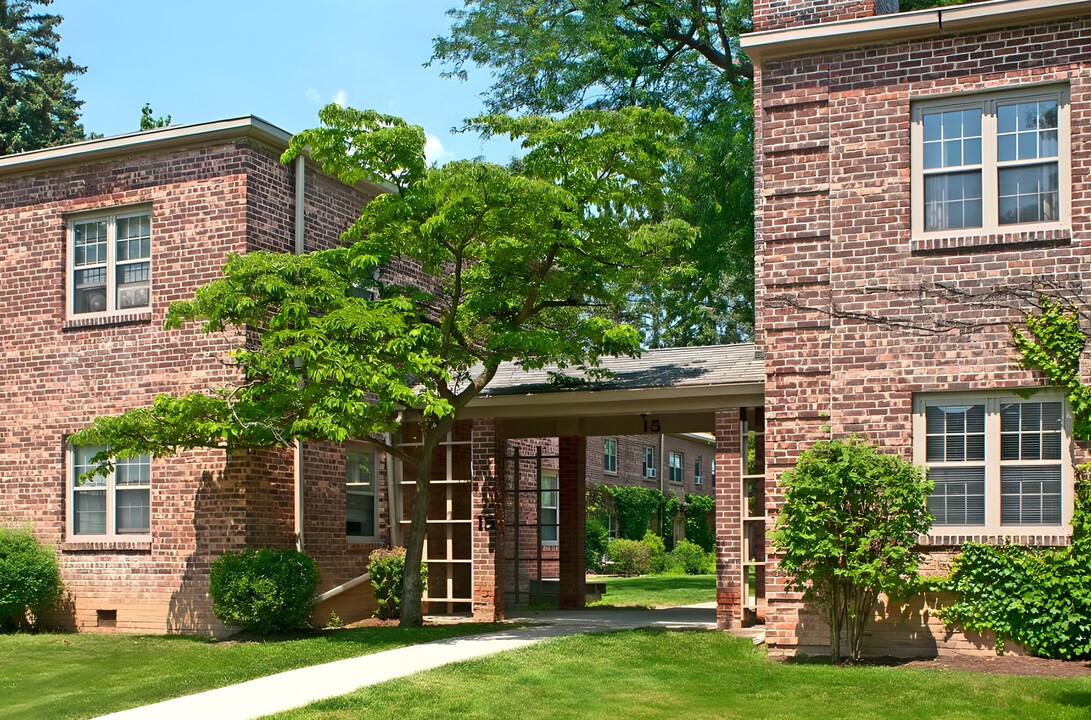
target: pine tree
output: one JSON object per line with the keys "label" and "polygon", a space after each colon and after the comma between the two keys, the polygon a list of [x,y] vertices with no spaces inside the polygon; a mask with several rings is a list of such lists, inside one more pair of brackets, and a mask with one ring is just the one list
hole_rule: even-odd
{"label": "pine tree", "polygon": [[86,68],[75,64],[70,57],[61,57],[58,52],[59,35],[56,30],[62,16],[39,12],[34,6],[48,6],[53,0],[0,0],[0,155],[30,150],[82,140],[86,136],[79,120],[79,112],[83,102],[76,98],[76,89],[68,77],[84,73]]}

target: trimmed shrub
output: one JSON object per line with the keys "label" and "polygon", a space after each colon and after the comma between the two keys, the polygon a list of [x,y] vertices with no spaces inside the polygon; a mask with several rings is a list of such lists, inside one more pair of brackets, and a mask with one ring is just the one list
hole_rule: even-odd
{"label": "trimmed shrub", "polygon": [[[399,617],[404,584],[405,549],[400,546],[389,549],[379,549],[372,552],[369,557],[369,571],[377,605],[375,616],[384,619],[394,619]],[[427,566],[422,562],[421,569],[422,588],[427,583]]]}
{"label": "trimmed shrub", "polygon": [[213,562],[211,567],[210,590],[215,615],[224,622],[257,633],[281,632],[295,629],[305,624],[315,604],[319,577],[317,566],[311,557],[294,549],[251,549],[238,552],[229,551]]}
{"label": "trimmed shrub", "polygon": [[667,564],[672,568],[676,568],[679,572],[690,575],[707,574],[714,571],[714,558],[712,554],[705,551],[701,546],[687,540],[680,540],[670,554]]}
{"label": "trimmed shrub", "polygon": [[649,565],[648,572],[655,574],[659,574],[665,572],[667,568],[667,555],[663,538],[649,530],[645,534],[641,542],[648,546],[649,552]]}
{"label": "trimmed shrub", "polygon": [[603,559],[606,554],[609,543],[608,529],[598,518],[588,518],[586,522],[585,539],[586,571],[598,572],[602,570]]}
{"label": "trimmed shrub", "polygon": [[18,627],[26,621],[28,614],[35,619],[42,613],[54,607],[61,598],[62,586],[55,554],[51,548],[41,545],[28,529],[12,529],[0,527],[0,627]]}
{"label": "trimmed shrub", "polygon": [[608,549],[608,555],[613,564],[613,572],[623,576],[634,576],[647,574],[650,566],[650,549],[648,545],[641,541],[618,539],[610,543]]}

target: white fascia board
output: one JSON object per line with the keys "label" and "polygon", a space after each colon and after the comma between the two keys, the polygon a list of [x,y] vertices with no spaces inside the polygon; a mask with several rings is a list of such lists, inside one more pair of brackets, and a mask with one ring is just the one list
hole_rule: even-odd
{"label": "white fascia board", "polygon": [[993,0],[965,5],[926,9],[917,11],[758,32],[741,36],[740,44],[756,63],[768,58],[797,56],[811,53],[867,46],[886,42],[917,39],[945,34],[1025,25],[1091,13],[1091,0]]}
{"label": "white fascia board", "polygon": [[[153,129],[9,155],[0,157],[0,177],[37,172],[43,170],[87,164],[117,157],[211,143],[243,137],[252,138],[281,151],[288,149],[292,134],[256,116],[246,116],[224,120]],[[356,187],[374,194],[381,194],[397,190],[392,185],[361,180]],[[308,158],[318,171],[322,173],[322,168]]]}
{"label": "white fascia board", "polygon": [[58,166],[82,164],[108,158],[160,149],[213,141],[228,137],[251,136],[277,147],[287,148],[291,135],[284,130],[254,116],[247,116],[213,122],[160,128],[122,135],[89,140],[67,145],[31,151],[0,157],[0,174],[25,173]]}

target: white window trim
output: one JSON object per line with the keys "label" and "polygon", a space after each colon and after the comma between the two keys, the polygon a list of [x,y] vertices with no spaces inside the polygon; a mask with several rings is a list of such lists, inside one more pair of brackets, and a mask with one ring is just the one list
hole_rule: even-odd
{"label": "white window trim", "polygon": [[[611,436],[603,438],[603,470],[604,474],[614,476],[618,475],[618,438]],[[610,455],[607,451],[607,445],[612,441],[614,451],[612,456],[614,460],[614,470],[607,469],[606,464],[606,458]]]}
{"label": "white window trim", "polygon": [[[981,525],[951,525],[933,526],[928,533],[929,537],[970,536],[1066,536],[1071,534],[1071,525],[1074,503],[1074,471],[1071,433],[1072,427],[1072,414],[1062,392],[1052,389],[1027,389],[1032,395],[1007,390],[959,393],[924,393],[915,395],[913,401],[913,455],[915,464],[926,468],[926,406],[935,404],[986,403],[985,432],[985,523]],[[1061,466],[1061,521],[1059,525],[1001,525],[1000,436],[999,404],[1005,401],[1028,402],[1062,402]]]}
{"label": "white window trim", "polygon": [[[65,231],[66,239],[65,318],[70,321],[139,315],[149,313],[154,303],[155,281],[154,265],[155,247],[155,226],[151,205],[144,204],[112,208],[107,210],[76,214],[66,217]],[[149,279],[149,304],[145,307],[116,309],[116,220],[143,215],[149,215],[151,243],[151,249],[148,260],[150,266]],[[106,283],[107,309],[101,312],[74,313],[75,289],[75,224],[107,219],[107,278]]]}
{"label": "white window trim", "polygon": [[[977,237],[1067,230],[1071,229],[1071,151],[1070,96],[1068,85],[1053,85],[1009,89],[995,92],[965,93],[938,99],[921,99],[913,102],[911,113],[911,235],[914,240],[927,240]],[[1058,175],[1060,215],[1057,222],[1024,223],[1001,225],[998,219],[997,136],[997,121],[996,106],[999,101],[1057,99],[1059,103],[1058,118]],[[925,111],[966,109],[982,107],[982,227],[925,231],[924,217],[923,116]]]}
{"label": "white window trim", "polygon": [[[668,478],[670,482],[678,484],[684,482],[684,452],[669,451],[668,456]],[[678,480],[674,479],[674,470],[678,470]],[[673,464],[675,459],[677,459],[677,465]]]}
{"label": "white window trim", "polygon": [[[542,492],[540,496],[539,511],[539,528],[550,527],[555,527],[557,534],[557,539],[546,539],[542,537],[541,544],[544,546],[559,546],[560,525],[559,506],[559,470],[545,468],[541,470],[542,488]],[[557,523],[555,526],[551,524],[548,525],[542,522],[543,516],[542,510],[551,509],[556,513]],[[547,492],[551,492],[556,493],[557,505],[555,506],[545,504],[545,496]],[[547,489],[545,481],[547,477],[553,481],[554,489]]]}
{"label": "white window trim", "polygon": [[[349,495],[354,493],[351,489],[353,485],[348,482],[347,467],[350,453],[368,454],[372,456],[374,478],[372,483],[374,500],[373,507],[373,520],[374,534],[368,536],[362,535],[349,535],[346,528],[345,536],[348,543],[353,544],[375,544],[381,542],[379,523],[379,454],[376,448],[371,445],[354,443],[346,445],[345,454],[346,470],[344,474],[345,502],[345,510],[347,516]],[[367,493],[358,492],[354,494],[367,495]]]}
{"label": "white window trim", "polygon": [[149,529],[147,533],[117,533],[116,528],[116,494],[115,473],[111,472],[106,477],[106,483],[102,488],[105,492],[105,525],[107,530],[105,534],[75,533],[75,511],[76,475],[75,446],[68,444],[66,448],[66,481],[65,485],[66,497],[66,537],[68,542],[151,542],[151,528],[154,518],[154,507],[151,490],[154,484],[154,463],[149,469]]}
{"label": "white window trim", "polygon": [[703,485],[704,474],[703,469],[703,456],[696,456],[694,462],[695,462],[694,483],[697,487]]}

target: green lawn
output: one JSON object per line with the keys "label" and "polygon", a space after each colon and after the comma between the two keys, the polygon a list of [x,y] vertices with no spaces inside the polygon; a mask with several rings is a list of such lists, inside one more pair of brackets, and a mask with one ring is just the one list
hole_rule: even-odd
{"label": "green lawn", "polygon": [[589,604],[590,607],[656,607],[675,606],[716,601],[716,581],[714,575],[649,575],[631,578],[611,577],[605,578],[607,592],[603,595],[602,600]]}
{"label": "green lawn", "polygon": [[922,718],[963,719],[1091,718],[1091,679],[1063,680],[882,667],[831,667],[827,665],[772,663],[748,641],[735,639],[723,633],[646,630],[570,637],[389,682],[275,717],[279,720],[344,720],[359,718],[508,718],[554,720],[561,718],[692,719],[707,718],[841,720],[918,720]]}
{"label": "green lawn", "polygon": [[381,627],[329,631],[297,639],[239,643],[225,642],[214,643],[190,637],[77,634],[0,635],[0,718],[24,718],[42,720],[57,718],[87,718],[235,683],[286,670],[372,653],[427,641],[495,630],[501,625],[461,624],[408,629]]}

